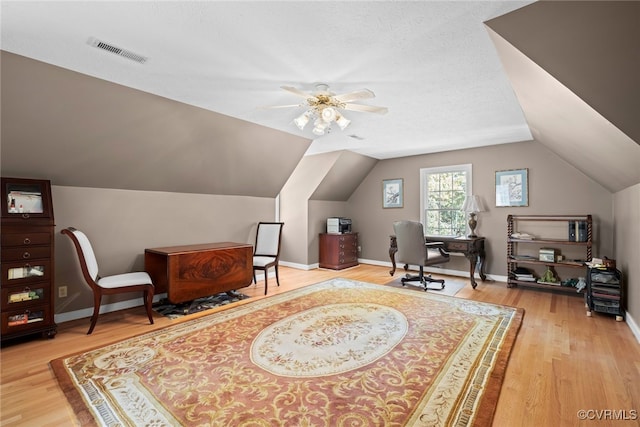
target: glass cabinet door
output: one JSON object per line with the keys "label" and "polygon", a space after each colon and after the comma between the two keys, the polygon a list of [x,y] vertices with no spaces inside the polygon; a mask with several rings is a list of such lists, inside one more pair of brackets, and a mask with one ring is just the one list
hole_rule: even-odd
{"label": "glass cabinet door", "polygon": [[20,287],[5,289],[3,289],[3,294],[7,294],[3,302],[7,306],[14,304],[37,302],[44,300],[45,296],[45,284],[40,286],[28,287]]}
{"label": "glass cabinet door", "polygon": [[23,284],[34,283],[40,281],[45,281],[49,280],[50,274],[50,260],[35,260],[30,263],[5,263],[2,267],[2,283],[9,286]]}
{"label": "glass cabinet door", "polygon": [[21,218],[25,219],[34,218],[49,218],[53,217],[50,194],[50,184],[48,180],[8,178],[3,177],[1,189],[3,199],[1,202],[1,210],[3,218]]}

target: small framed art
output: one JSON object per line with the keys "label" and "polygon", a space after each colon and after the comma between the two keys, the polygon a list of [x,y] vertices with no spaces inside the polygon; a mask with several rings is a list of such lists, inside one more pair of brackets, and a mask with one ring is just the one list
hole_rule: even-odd
{"label": "small framed art", "polygon": [[383,180],[383,208],[403,208],[403,179],[399,179],[391,179]]}
{"label": "small framed art", "polygon": [[528,168],[511,170],[496,171],[495,179],[496,193],[496,207],[520,207],[528,206]]}

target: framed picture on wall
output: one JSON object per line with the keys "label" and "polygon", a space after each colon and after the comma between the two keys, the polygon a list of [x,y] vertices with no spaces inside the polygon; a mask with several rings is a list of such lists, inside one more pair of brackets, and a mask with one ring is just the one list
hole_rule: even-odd
{"label": "framed picture on wall", "polygon": [[511,207],[528,206],[528,168],[511,170],[496,171],[495,179],[496,193],[496,207]]}
{"label": "framed picture on wall", "polygon": [[399,179],[391,179],[383,180],[383,208],[403,208],[403,179]]}

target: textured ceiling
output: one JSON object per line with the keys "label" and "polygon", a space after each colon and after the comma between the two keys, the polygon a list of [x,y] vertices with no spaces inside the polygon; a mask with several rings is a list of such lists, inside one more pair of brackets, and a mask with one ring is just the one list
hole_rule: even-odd
{"label": "textured ceiling", "polygon": [[[280,89],[285,84],[312,91],[316,82],[327,83],[336,94],[367,87],[376,93],[376,98],[362,103],[389,107],[387,116],[347,111],[352,123],[344,132],[336,129],[312,142],[308,154],[345,149],[378,159],[519,141],[531,139],[530,131],[483,23],[533,2],[529,1],[380,1],[192,2],[187,1],[45,2],[2,1],[1,20],[1,49],[157,95],[311,139],[311,130],[299,131],[291,122],[303,108],[263,110],[260,106],[298,103],[300,99]],[[145,65],[93,48],[87,42],[91,36],[149,58]]]}

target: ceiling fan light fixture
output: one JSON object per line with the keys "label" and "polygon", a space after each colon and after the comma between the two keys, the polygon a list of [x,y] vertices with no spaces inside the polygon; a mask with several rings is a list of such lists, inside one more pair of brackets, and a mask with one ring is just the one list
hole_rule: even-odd
{"label": "ceiling fan light fixture", "polygon": [[309,121],[309,113],[307,110],[306,112],[302,114],[294,120],[294,124],[301,130],[303,130]]}
{"label": "ceiling fan light fixture", "polygon": [[336,122],[342,131],[343,130],[349,125],[351,121],[350,120],[345,118],[343,115],[339,115],[339,116],[336,121]]}
{"label": "ceiling fan light fixture", "polygon": [[314,134],[319,136],[324,135],[329,123],[325,122],[320,118],[314,122],[314,127],[312,131],[313,133]]}
{"label": "ceiling fan light fixture", "polygon": [[[335,122],[343,131],[352,122],[342,115],[342,110],[387,114],[388,108],[355,103],[353,102],[375,97],[375,95],[370,89],[362,89],[337,95],[329,90],[328,85],[321,83],[317,83],[315,92],[309,93],[290,86],[281,86],[281,88],[297,96],[305,99],[307,110],[293,120],[294,124],[302,131],[311,119],[314,119],[314,126],[312,130],[313,134],[320,136],[331,131],[331,125]],[[276,106],[270,108],[277,108],[299,106],[305,106],[305,104],[296,105]]]}
{"label": "ceiling fan light fixture", "polygon": [[322,119],[326,122],[331,122],[335,120],[336,120],[336,118],[337,114],[335,109],[331,107],[327,107],[323,109],[322,110],[321,115]]}

